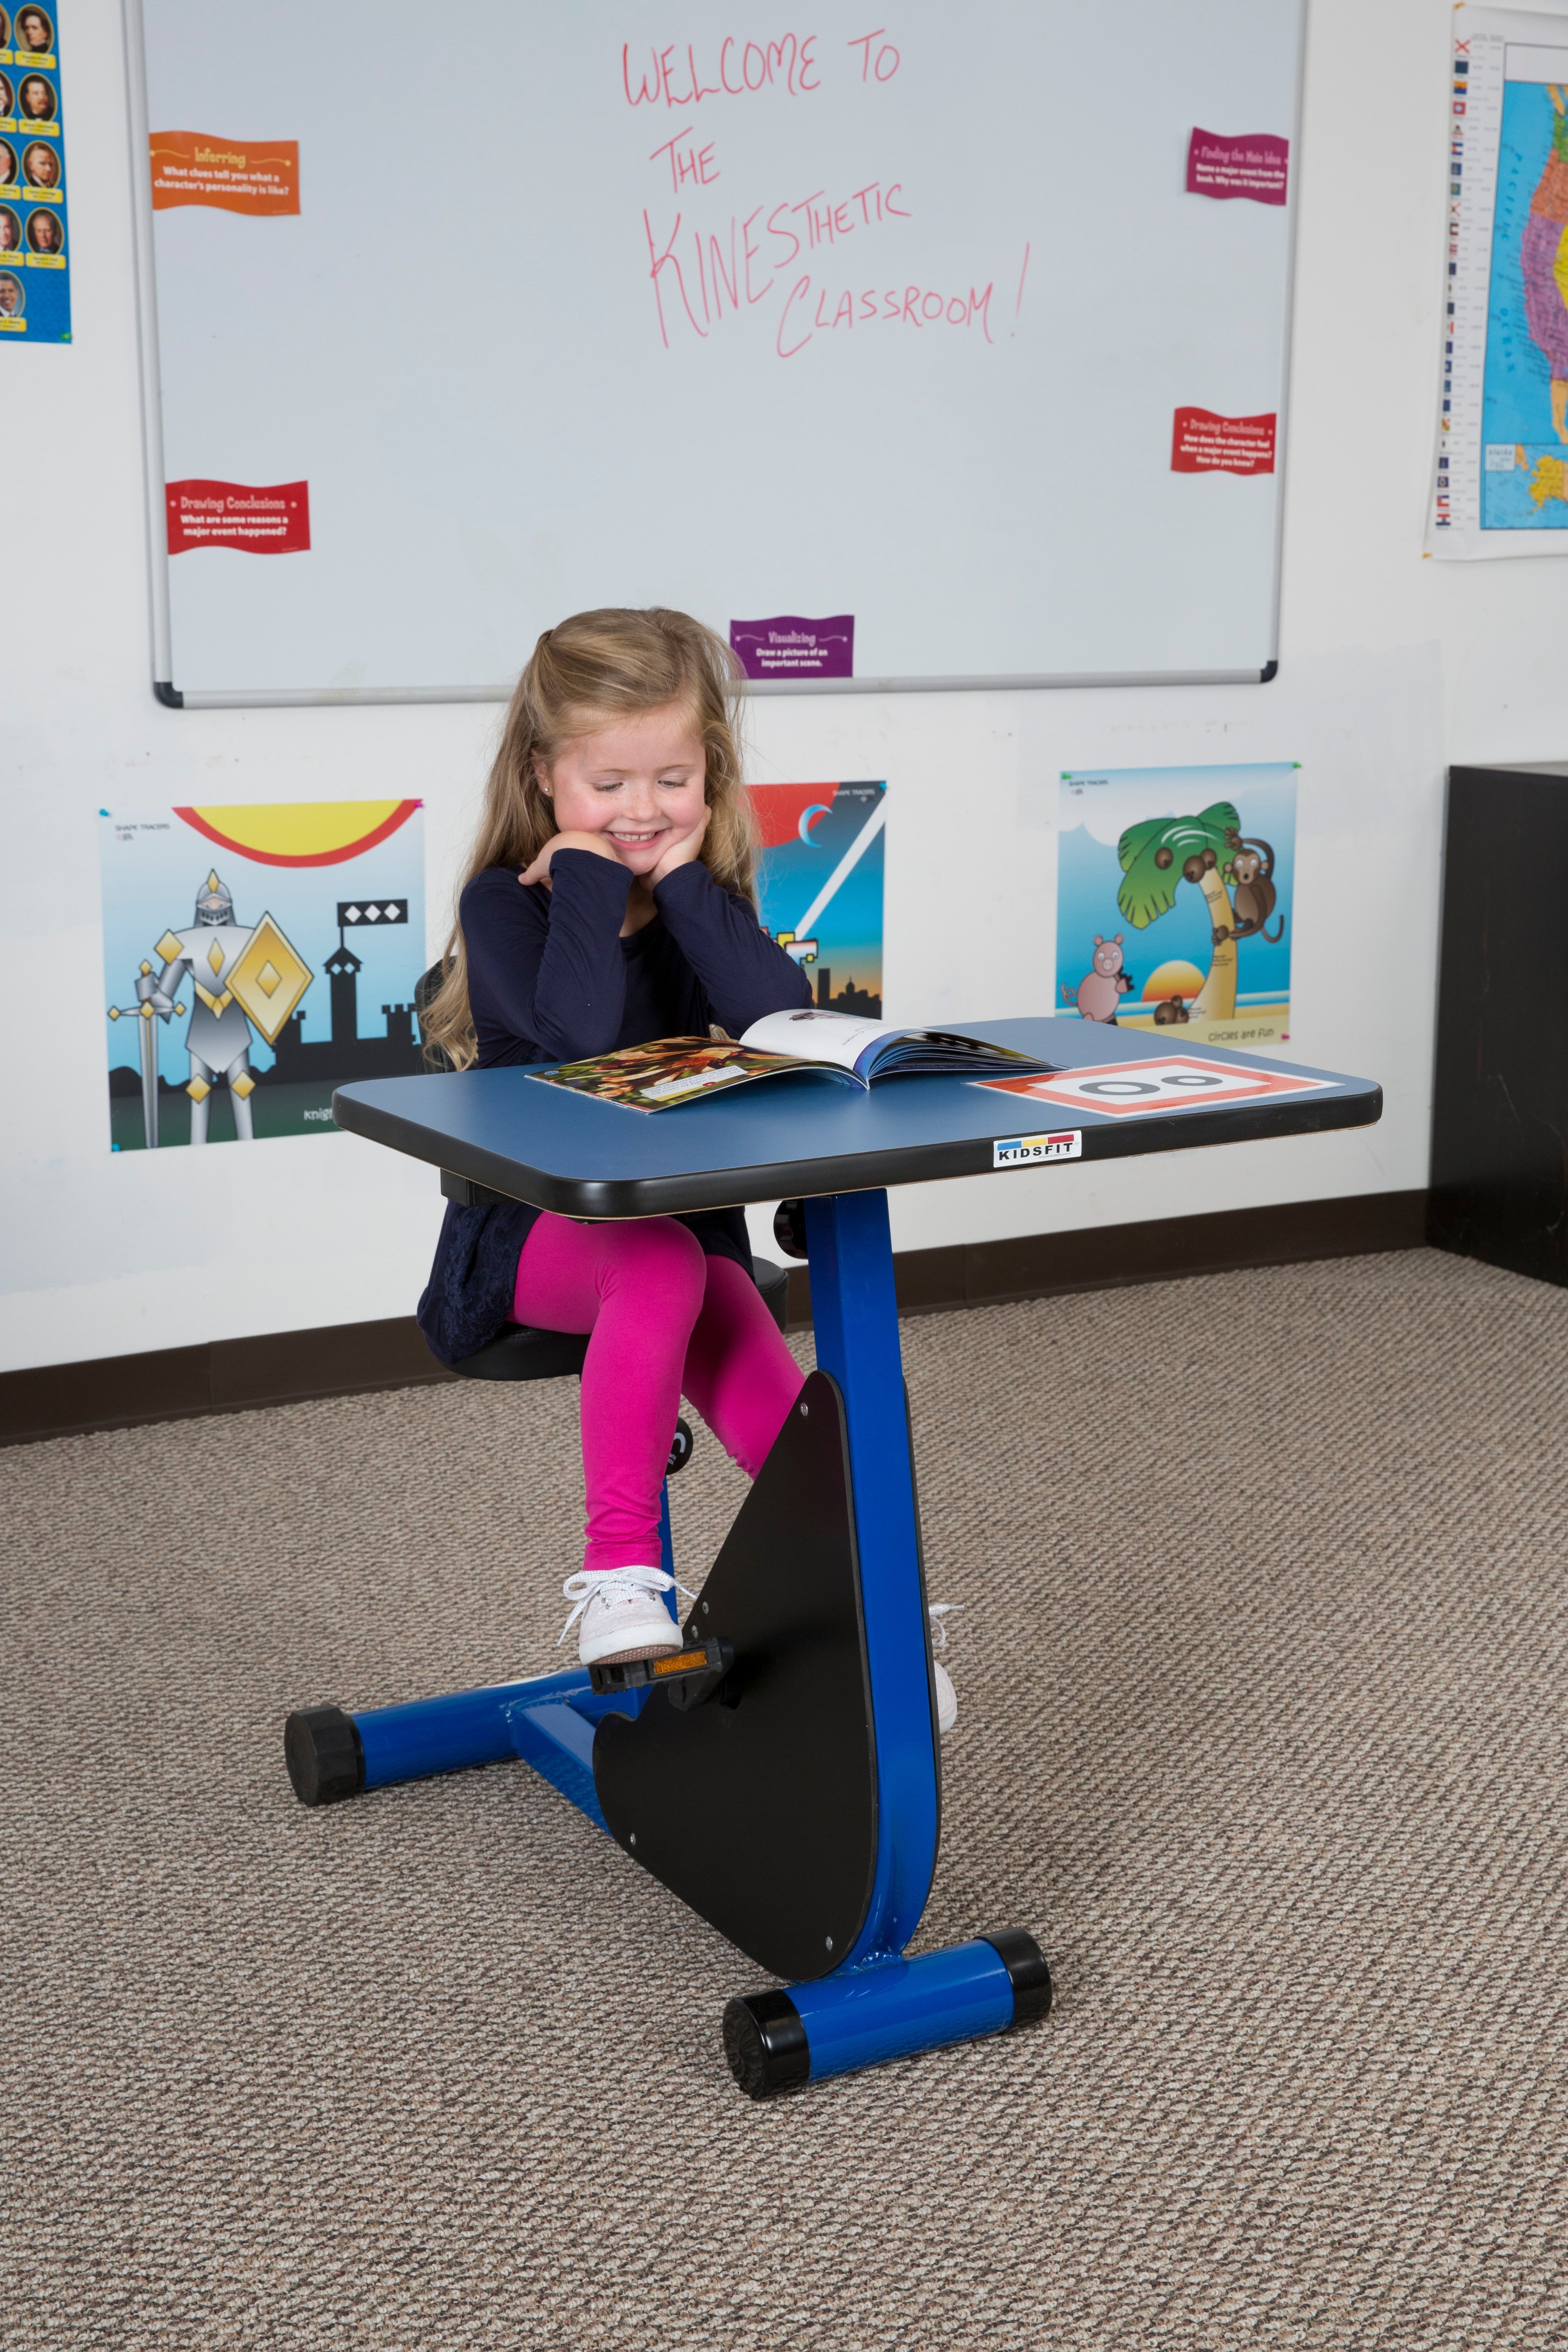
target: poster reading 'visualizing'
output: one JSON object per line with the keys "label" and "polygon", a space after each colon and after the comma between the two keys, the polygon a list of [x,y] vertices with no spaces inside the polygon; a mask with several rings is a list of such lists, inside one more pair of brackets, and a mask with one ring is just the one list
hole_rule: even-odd
{"label": "poster reading 'visualizing'", "polygon": [[1448,96],[1449,162],[1445,358],[1437,450],[1426,541],[1431,554],[1463,557],[1552,553],[1568,545],[1568,18],[1466,8],[1457,12]]}
{"label": "poster reading 'visualizing'", "polygon": [[415,1024],[414,989],[424,965],[422,803],[409,801],[194,807],[100,814],[110,1142],[117,1153],[329,1132],[332,1088],[352,1079],[418,1074],[423,1066]]}
{"label": "poster reading 'visualizing'", "polygon": [[12,11],[0,5],[0,336],[15,342],[59,342],[70,341],[69,262],[63,98],[57,5],[47,9],[28,5]]}
{"label": "poster reading 'visualizing'", "polygon": [[1174,1033],[1184,1044],[1258,1047],[1289,1040],[1296,770],[1292,762],[1068,772],[1059,781],[1057,1011],[1093,1023]]}

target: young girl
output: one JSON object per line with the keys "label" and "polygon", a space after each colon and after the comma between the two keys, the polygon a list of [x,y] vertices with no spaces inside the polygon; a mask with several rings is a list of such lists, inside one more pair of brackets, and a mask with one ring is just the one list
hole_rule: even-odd
{"label": "young girl", "polygon": [[[809,1004],[805,974],[761,929],[753,904],[754,845],[734,729],[736,668],[723,643],[684,614],[606,609],[573,617],[542,636],[513,695],[459,901],[442,985],[426,1011],[425,1032],[460,1067],[572,1060],[673,1035],[736,1034],[766,1013]],[[436,1355],[456,1363],[515,1322],[590,1335],[582,1378],[581,1424],[587,1504],[584,1568],[564,1583],[583,1664],[650,1657],[679,1649],[682,1638],[660,1596],[672,1583],[660,1564],[659,1488],[683,1391],[747,1474],[755,1476],[799,1391],[803,1377],[754,1286],[743,1213],[738,1209],[620,1223],[580,1223],[523,1205],[469,1209],[449,1204],[418,1320]]]}

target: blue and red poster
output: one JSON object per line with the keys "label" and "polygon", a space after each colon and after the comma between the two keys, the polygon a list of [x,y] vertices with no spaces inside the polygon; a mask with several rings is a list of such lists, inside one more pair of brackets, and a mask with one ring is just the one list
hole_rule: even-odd
{"label": "blue and red poster", "polygon": [[767,784],[749,787],[763,845],[758,882],[763,925],[809,973],[818,1006],[861,1017],[881,1017],[885,795],[884,782]]}
{"label": "blue and red poster", "polygon": [[0,4],[0,335],[17,341],[59,342],[70,341],[69,257],[63,96],[57,0],[47,7],[26,4],[14,9]]}

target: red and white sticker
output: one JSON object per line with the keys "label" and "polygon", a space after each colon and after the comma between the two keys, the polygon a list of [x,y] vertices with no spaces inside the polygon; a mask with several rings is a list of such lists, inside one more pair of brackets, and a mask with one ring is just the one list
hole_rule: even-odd
{"label": "red and white sticker", "polygon": [[1052,1104],[1073,1112],[1090,1111],[1118,1117],[1205,1108],[1217,1105],[1282,1097],[1319,1090],[1331,1082],[1270,1067],[1222,1063],[1194,1055],[1173,1055],[1158,1058],[1120,1062],[1047,1075],[977,1081],[989,1089]]}

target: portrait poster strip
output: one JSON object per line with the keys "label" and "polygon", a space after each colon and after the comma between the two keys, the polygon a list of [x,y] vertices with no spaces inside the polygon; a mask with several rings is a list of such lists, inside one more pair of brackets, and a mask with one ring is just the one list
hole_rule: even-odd
{"label": "portrait poster strip", "polygon": [[71,339],[65,120],[60,40],[60,0],[42,5],[0,0],[0,337],[14,342],[68,342]]}

